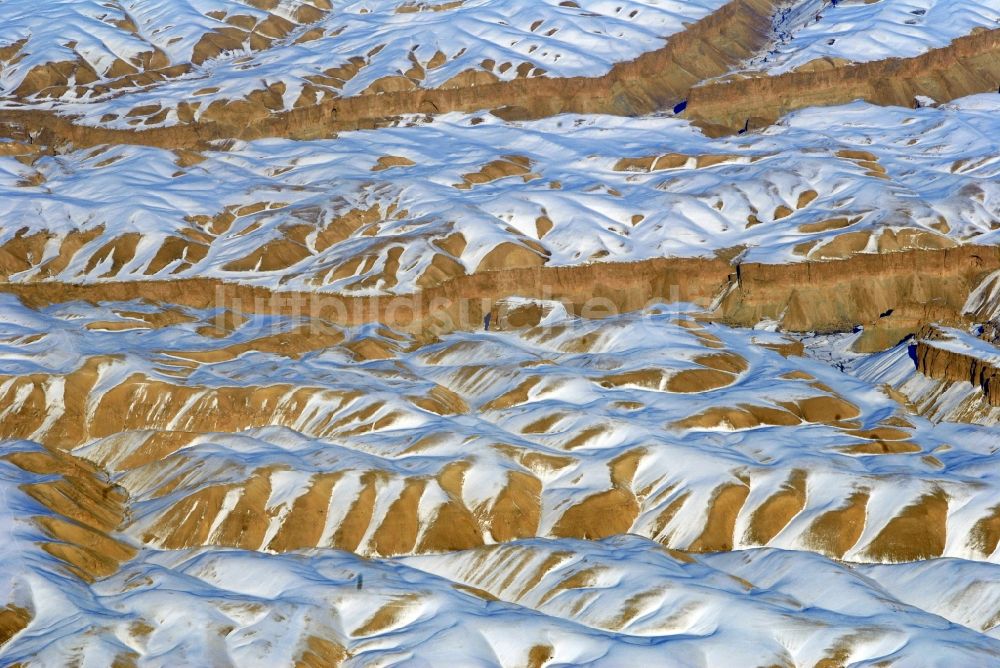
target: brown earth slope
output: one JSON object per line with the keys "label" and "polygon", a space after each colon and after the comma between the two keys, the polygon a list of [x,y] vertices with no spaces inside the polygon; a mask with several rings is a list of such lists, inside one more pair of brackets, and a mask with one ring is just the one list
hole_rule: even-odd
{"label": "brown earth slope", "polygon": [[955,40],[949,45],[912,58],[897,58],[833,67],[829,69],[711,82],[696,86],[691,90],[688,109],[694,120],[710,134],[719,135],[736,132],[749,122],[749,129],[766,127],[791,111],[807,107],[843,104],[860,99],[876,104],[912,107],[917,95],[927,96],[939,102],[945,102],[971,94],[996,91],[1000,85],[1000,29],[978,32]]}
{"label": "brown earth slope", "polygon": [[921,55],[768,76],[718,79],[766,45],[776,0],[735,0],[674,36],[662,48],[615,66],[604,76],[563,78],[540,77],[446,89],[418,89],[339,98],[277,114],[250,99],[234,101],[210,120],[193,120],[179,125],[134,131],[78,125],[70,118],[44,110],[0,110],[0,137],[23,138],[30,127],[43,144],[72,143],[80,147],[108,143],[131,143],[190,149],[221,138],[251,139],[277,136],[296,139],[323,138],[339,131],[377,127],[397,122],[403,114],[490,110],[507,119],[539,118],[562,113],[602,113],[638,116],[688,100],[688,114],[711,135],[733,133],[748,122],[751,129],[765,127],[790,111],[810,106],[834,105],[861,99],[877,104],[911,106],[919,94],[943,102],[971,94],[997,90],[1000,80],[1000,30],[983,30]]}
{"label": "brown earth slope", "polygon": [[492,84],[458,88],[400,91],[338,99],[281,113],[262,113],[241,101],[216,120],[139,131],[119,130],[78,125],[70,119],[47,111],[27,110],[0,111],[0,136],[21,136],[26,126],[40,131],[37,140],[47,144],[72,143],[80,147],[108,143],[134,143],[176,148],[195,147],[211,140],[226,138],[250,139],[277,136],[295,139],[309,139],[327,136],[338,131],[373,127],[395,122],[401,114],[432,113],[493,109],[506,118],[537,118],[562,113],[606,113],[632,115],[647,113],[685,100],[691,87],[702,80],[722,75],[766,45],[776,0],[734,0],[671,38],[662,49],[644,54],[633,61],[617,64],[605,76],[564,78],[539,77]]}
{"label": "brown earth slope", "polygon": [[415,333],[433,334],[481,327],[486,313],[503,311],[503,301],[513,296],[562,301],[570,312],[590,318],[642,309],[652,303],[686,301],[707,308],[716,305],[711,318],[737,326],[752,326],[764,320],[777,320],[785,331],[844,331],[863,324],[870,330],[860,345],[867,350],[885,349],[932,321],[959,325],[968,319],[962,312],[966,299],[987,275],[1000,268],[1000,247],[969,245],[945,249],[916,249],[883,253],[859,253],[840,260],[809,261],[790,264],[730,263],[722,258],[659,258],[633,263],[599,263],[566,267],[547,266],[482,272],[455,278],[416,294],[378,297],[349,297],[333,294],[282,292],[210,279],[163,281],[110,282],[84,285],[50,282],[0,284],[0,291],[13,293],[32,306],[76,300],[96,302],[138,299],[197,307],[224,306],[246,312],[313,315],[340,324],[379,322]]}
{"label": "brown earth slope", "polygon": [[990,406],[1000,406],[1000,369],[994,361],[980,358],[971,353],[967,354],[936,345],[936,341],[945,337],[940,330],[932,326],[926,326],[920,331],[916,342],[913,347],[918,371],[928,377],[946,381],[962,381],[967,382],[981,389],[985,400]]}

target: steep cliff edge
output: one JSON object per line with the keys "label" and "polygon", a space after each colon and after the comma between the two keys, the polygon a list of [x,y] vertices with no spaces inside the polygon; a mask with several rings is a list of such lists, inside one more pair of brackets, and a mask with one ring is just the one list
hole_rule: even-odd
{"label": "steep cliff edge", "polygon": [[[993,370],[999,366],[993,337],[980,333],[978,340],[971,332],[988,330],[991,326],[970,326],[963,322],[960,327],[951,328],[937,324],[920,326],[915,334],[886,350],[872,354],[838,353],[842,366],[853,376],[882,388],[906,407],[909,412],[939,423],[946,422],[994,426],[1000,423],[1000,406],[991,403],[991,387],[995,386]],[[832,346],[841,349],[858,335],[834,335],[842,340]],[[820,342],[825,337],[816,337],[816,342],[830,347],[830,339]]]}
{"label": "steep cliff edge", "polygon": [[936,250],[916,249],[882,253],[859,253],[843,259],[782,264],[731,263],[722,258],[659,258],[633,263],[597,263],[565,267],[549,266],[488,271],[457,277],[417,293],[368,297],[272,290],[245,284],[212,279],[123,281],[82,284],[48,281],[28,283],[0,283],[0,292],[9,292],[36,306],[78,300],[92,302],[137,299],[203,308],[233,305],[249,313],[308,314],[340,324],[353,325],[376,322],[422,335],[481,328],[484,316],[512,296],[563,302],[568,311],[591,319],[640,310],[656,302],[688,302],[706,309],[705,318],[747,328],[769,320],[789,332],[848,331],[861,324],[872,331],[857,344],[860,351],[884,350],[930,322],[960,324],[974,321],[962,312],[969,296],[990,273],[1000,268],[1000,246],[968,246]]}
{"label": "steep cliff edge", "polygon": [[781,265],[751,263],[739,265],[718,312],[723,321],[749,327],[763,320],[777,321],[786,331],[848,331],[856,325],[873,326],[874,332],[866,342],[872,350],[888,347],[930,320],[964,322],[963,310],[968,296],[993,269],[1000,266],[1000,248],[993,246],[963,246],[955,248],[936,250],[919,249],[878,254],[860,253],[846,259]]}
{"label": "steep cliff edge", "polygon": [[966,382],[981,389],[985,399],[990,406],[1000,407],[1000,349],[991,343],[960,330],[933,326],[928,326],[921,329],[912,348],[918,371],[928,377],[947,381]]}
{"label": "steep cliff edge", "polygon": [[764,46],[770,36],[771,16],[779,0],[734,0],[670,38],[663,48],[615,66],[604,76],[560,78],[540,77],[461,87],[391,91],[336,99],[277,113],[261,102],[241,98],[223,105],[210,119],[194,120],[194,114],[177,113],[187,123],[132,131],[78,124],[68,117],[44,110],[0,110],[0,136],[20,136],[30,127],[40,142],[51,145],[67,142],[80,147],[109,143],[134,143],[176,148],[193,148],[212,140],[228,138],[249,139],[278,136],[293,139],[315,139],[340,131],[378,127],[395,123],[403,114],[431,114],[492,109],[505,118],[538,118],[563,113],[605,113],[636,116],[679,103],[697,82],[724,74]]}
{"label": "steep cliff edge", "polygon": [[1000,94],[1000,0],[51,0],[0,0],[0,564],[0,666],[504,666],[705,666],[1000,665]]}
{"label": "steep cliff edge", "polygon": [[708,134],[717,136],[734,133],[743,128],[756,129],[770,125],[789,112],[811,106],[829,106],[861,99],[877,104],[913,107],[917,96],[926,96],[938,102],[945,102],[971,94],[996,91],[1000,85],[1000,29],[981,31],[955,40],[949,45],[912,58],[897,58],[847,65],[831,65],[828,69],[713,81],[692,88],[688,101],[688,113]]}

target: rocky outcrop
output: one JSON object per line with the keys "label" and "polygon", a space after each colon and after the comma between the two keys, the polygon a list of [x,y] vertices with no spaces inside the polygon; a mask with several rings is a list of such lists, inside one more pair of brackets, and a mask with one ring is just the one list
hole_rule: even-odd
{"label": "rocky outcrop", "polygon": [[893,328],[900,338],[916,330],[922,318],[928,315],[939,320],[946,316],[960,322],[966,298],[985,276],[1000,266],[1000,247],[972,245],[940,250],[918,249],[878,254],[860,253],[841,260],[779,264],[744,263],[736,267],[728,293],[722,301],[718,314],[724,321],[748,327],[763,320],[777,320],[786,331],[847,331],[857,325],[880,323],[883,328]]}
{"label": "rocky outcrop", "polygon": [[1000,85],[1000,28],[974,34],[954,40],[949,46],[932,50],[914,58],[899,58],[833,67],[829,69],[710,82],[693,88],[688,99],[688,112],[710,135],[732,134],[749,123],[749,129],[766,127],[788,112],[807,107],[842,104],[861,99],[877,104],[912,107],[916,96],[923,95],[942,103],[971,94],[996,91]]}
{"label": "rocky outcrop", "polygon": [[569,311],[589,318],[641,309],[652,303],[684,301],[707,307],[724,286],[733,268],[722,258],[657,258],[643,262],[531,267],[490,271],[458,277],[415,294],[357,297],[326,293],[278,292],[252,286],[209,279],[115,282],[82,285],[53,282],[21,283],[0,283],[0,291],[12,292],[31,305],[80,300],[93,302],[138,299],[204,308],[217,305],[255,313],[309,314],[340,324],[357,324],[378,321],[406,331],[433,333],[482,328],[484,318],[497,302],[509,297],[523,297],[563,302]]}
{"label": "rocky outcrop", "polygon": [[210,119],[194,120],[195,113],[178,109],[183,124],[139,130],[114,129],[84,125],[50,111],[14,109],[0,111],[0,136],[21,137],[30,127],[37,140],[51,145],[67,142],[80,146],[114,143],[134,143],[176,148],[198,147],[219,138],[252,139],[277,136],[296,139],[316,139],[340,131],[378,127],[395,123],[403,114],[488,110],[508,119],[540,118],[561,113],[645,114],[687,100],[688,114],[709,134],[718,135],[770,125],[787,112],[806,107],[840,104],[862,98],[875,104],[912,106],[916,96],[926,96],[941,102],[972,94],[997,90],[1000,80],[1000,30],[983,30],[918,56],[809,69],[779,75],[718,79],[766,44],[776,0],[734,0],[671,38],[663,48],[617,65],[602,77],[537,77],[458,87],[391,91],[334,99],[278,113],[255,99],[232,100]]}
{"label": "rocky outcrop", "polygon": [[935,379],[956,382],[967,382],[982,389],[985,400],[992,407],[1000,406],[1000,356],[1000,348],[996,349],[997,358],[976,355],[976,350],[971,346],[967,352],[960,352],[951,347],[941,345],[942,341],[952,339],[954,334],[932,326],[927,326],[921,330],[915,342],[911,346],[912,355],[916,361],[918,371],[924,375]]}
{"label": "rocky outcrop", "polygon": [[52,144],[67,142],[80,146],[114,143],[134,143],[176,148],[195,147],[219,138],[251,139],[277,136],[293,139],[311,139],[328,136],[338,131],[370,128],[393,123],[403,114],[490,110],[507,119],[539,118],[561,113],[603,113],[633,115],[648,113],[686,99],[689,89],[702,80],[720,76],[764,46],[769,36],[770,19],[778,0],[734,0],[671,38],[662,49],[645,54],[634,60],[616,65],[604,76],[563,78],[538,77],[491,84],[442,89],[419,89],[342,98],[285,112],[257,114],[240,100],[216,120],[135,131],[78,125],[70,118],[39,110],[0,110],[0,128],[37,128],[41,142]]}
{"label": "rocky outcrop", "polygon": [[707,308],[716,305],[711,318],[736,326],[752,326],[765,320],[777,321],[785,331],[847,331],[861,324],[872,331],[860,343],[867,352],[888,348],[929,322],[943,322],[956,325],[972,321],[962,312],[968,296],[988,274],[1000,268],[1000,247],[971,245],[945,249],[915,249],[885,253],[860,253],[844,259],[783,264],[742,263],[734,265],[721,258],[659,258],[638,262],[516,268],[459,276],[415,294],[366,297],[287,291],[278,292],[250,285],[202,279],[71,284],[58,282],[0,283],[0,291],[13,293],[33,306],[76,300],[95,302],[140,299],[206,308],[221,305],[249,312],[281,314],[310,314],[346,326],[377,321],[405,331],[433,335],[456,330],[482,328],[484,317],[510,296],[563,302],[569,312],[589,318],[638,310],[655,303],[688,302]]}
{"label": "rocky outcrop", "polygon": [[121,563],[134,556],[136,550],[119,536],[115,530],[126,520],[128,497],[124,489],[108,481],[106,473],[88,461],[61,450],[22,443],[9,446],[1,458],[22,470],[26,481],[19,488],[39,505],[31,509],[36,512],[31,517],[44,538],[38,546],[60,562],[66,570],[87,582],[115,573]]}

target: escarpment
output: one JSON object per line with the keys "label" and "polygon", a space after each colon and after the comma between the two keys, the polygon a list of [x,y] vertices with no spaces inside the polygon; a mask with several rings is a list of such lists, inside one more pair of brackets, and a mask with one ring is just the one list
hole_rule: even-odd
{"label": "escarpment", "polygon": [[703,666],[992,665],[1000,661],[1000,114],[997,0],[361,0],[0,0],[0,606],[0,666],[467,666]]}
{"label": "escarpment", "polygon": [[599,263],[571,266],[548,266],[482,272],[453,278],[418,293],[369,297],[271,290],[238,283],[208,279],[193,279],[70,284],[59,282],[4,283],[0,289],[35,305],[67,302],[142,299],[199,307],[225,303],[247,313],[308,314],[342,324],[380,322],[413,332],[443,333],[481,327],[486,313],[504,313],[503,321],[518,326],[537,321],[542,315],[510,316],[506,299],[520,297],[561,302],[570,312],[591,318],[640,310],[652,304],[679,300],[716,309],[704,317],[740,326],[752,326],[766,320],[777,321],[788,332],[846,331],[860,324],[872,330],[859,344],[868,351],[888,348],[929,322],[959,324],[972,321],[963,311],[968,297],[989,274],[1000,268],[1000,251],[997,247],[969,245],[943,249],[915,249],[878,253],[857,253],[843,259],[776,264],[728,262],[721,258],[659,258],[631,263]]}
{"label": "escarpment", "polygon": [[688,100],[688,114],[711,135],[734,133],[744,128],[757,129],[770,125],[787,113],[810,106],[827,106],[846,103],[859,99],[882,105],[913,107],[918,96],[924,96],[941,103],[972,94],[997,91],[1000,86],[1000,29],[992,29],[958,38],[949,45],[912,58],[897,58],[854,64],[835,64],[828,68],[802,72],[790,72],[772,76],[750,76],[710,82],[692,87]]}
{"label": "escarpment", "polygon": [[870,338],[874,348],[891,346],[929,321],[922,319],[930,315],[936,320],[965,321],[963,310],[968,296],[1000,263],[1000,252],[995,246],[964,246],[948,249],[856,254],[842,260],[774,265],[754,263],[740,264],[732,278],[731,288],[723,298],[719,311],[724,321],[750,326],[765,319],[778,321],[788,331],[847,331],[857,325],[871,326],[881,339]]}
{"label": "escarpment", "polygon": [[74,300],[94,301],[139,299],[204,308],[218,303],[246,313],[307,314],[341,324],[381,323],[415,332],[444,333],[456,330],[481,328],[483,320],[497,302],[512,296],[561,301],[571,311],[591,318],[641,309],[651,304],[681,299],[707,307],[724,286],[731,268],[723,259],[659,258],[640,263],[604,263],[583,265],[505,269],[501,271],[486,271],[454,278],[414,294],[382,295],[372,297],[293,291],[276,291],[239,283],[208,279],[186,279],[72,284],[58,282],[0,283],[0,291],[12,293],[32,304],[62,303]]}
{"label": "escarpment", "polygon": [[210,120],[194,120],[164,127],[123,130],[80,124],[71,118],[46,111],[9,109],[0,110],[0,130],[23,134],[25,128],[31,128],[38,141],[49,145],[69,143],[80,148],[108,143],[141,144],[174,148],[196,148],[211,140],[274,137],[309,139],[330,136],[336,132],[396,124],[405,114],[439,114],[458,111],[492,110],[504,118],[531,119],[563,113],[600,113],[639,115],[677,104],[688,96],[688,90],[700,81],[721,75],[765,45],[776,0],[733,0],[669,38],[663,48],[644,54],[632,61],[616,64],[603,76],[566,78],[540,77],[456,87],[391,91],[332,99],[286,111],[254,110],[252,104],[234,101],[229,111]]}
{"label": "escarpment", "polygon": [[911,345],[918,371],[927,377],[941,380],[968,383],[981,390],[986,402],[993,407],[1000,407],[1000,350],[991,344],[956,330],[943,330],[929,325],[920,331]]}

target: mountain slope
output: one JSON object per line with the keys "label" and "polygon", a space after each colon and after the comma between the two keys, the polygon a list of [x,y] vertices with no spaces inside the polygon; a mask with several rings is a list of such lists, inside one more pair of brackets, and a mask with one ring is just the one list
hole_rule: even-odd
{"label": "mountain slope", "polygon": [[1000,663],[1000,425],[1000,7],[995,0],[108,0],[0,0],[0,552],[0,664],[23,666],[609,666],[986,666]]}

